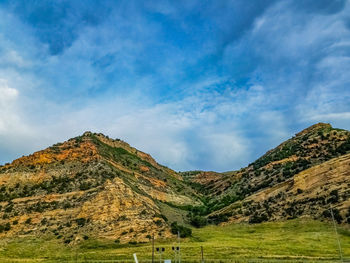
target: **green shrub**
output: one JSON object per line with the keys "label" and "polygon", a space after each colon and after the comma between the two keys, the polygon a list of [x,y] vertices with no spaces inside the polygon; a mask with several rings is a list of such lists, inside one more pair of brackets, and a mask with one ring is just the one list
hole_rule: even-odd
{"label": "green shrub", "polygon": [[327,203],[335,203],[339,201],[339,197],[338,190],[332,190],[330,193],[330,197],[327,201]]}
{"label": "green shrub", "polygon": [[13,204],[9,204],[8,207],[7,205],[4,211],[4,212],[8,213],[12,212],[13,208]]}
{"label": "green shrub", "polygon": [[[340,214],[339,210],[335,208],[331,209],[333,210],[333,214],[335,221],[340,224],[343,220],[342,216]],[[327,209],[323,211],[322,215],[326,218],[332,219],[332,217],[331,213],[329,209]]]}
{"label": "green shrub", "polygon": [[219,213],[221,214],[216,214],[208,217],[209,223],[218,224],[222,222],[227,222],[229,218],[230,214],[228,213]]}
{"label": "green shrub", "polygon": [[181,225],[178,225],[177,222],[173,222],[171,225],[171,231],[173,234],[177,234],[179,233],[182,238],[188,237],[192,235],[192,230],[189,228],[185,227]]}
{"label": "green shrub", "polygon": [[207,225],[207,219],[204,217],[197,215],[192,217],[191,218],[190,223],[194,226],[198,228],[202,227],[206,225]]}
{"label": "green shrub", "polygon": [[341,215],[340,214],[339,210],[335,208],[334,207],[333,212],[334,218],[337,222],[339,225],[343,220],[343,219]]}
{"label": "green shrub", "polygon": [[251,224],[262,223],[260,222],[268,221],[268,216],[264,213],[260,215],[256,213],[254,214],[250,217],[249,222]]}
{"label": "green shrub", "polygon": [[129,219],[126,217],[128,216],[124,215],[120,217],[119,216],[118,221],[125,221]]}
{"label": "green shrub", "polygon": [[86,219],[84,218],[79,218],[75,220],[77,221],[75,222],[79,225],[77,226],[83,227],[86,223]]}
{"label": "green shrub", "polygon": [[158,226],[162,226],[162,220],[156,220],[154,223]]}
{"label": "green shrub", "polygon": [[9,231],[11,228],[11,226],[9,222],[7,222],[4,227],[4,231]]}

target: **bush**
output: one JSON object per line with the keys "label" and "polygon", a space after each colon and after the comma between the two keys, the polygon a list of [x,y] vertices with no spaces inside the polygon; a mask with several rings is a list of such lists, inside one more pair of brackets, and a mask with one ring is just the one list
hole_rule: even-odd
{"label": "bush", "polygon": [[13,204],[11,204],[7,206],[4,211],[5,213],[9,213],[12,212],[13,208]]}
{"label": "bush", "polygon": [[323,211],[322,215],[326,218],[331,218],[331,214],[329,210],[327,209]]}
{"label": "bush", "polygon": [[9,222],[4,225],[0,225],[0,233],[4,232],[5,231],[9,231],[11,228],[11,226]]}
{"label": "bush", "polygon": [[168,219],[165,215],[161,214],[160,213],[159,217],[163,218],[166,223],[168,220]]}
{"label": "bush", "polygon": [[256,213],[254,214],[250,217],[249,222],[251,224],[260,223],[266,221],[268,221],[268,218],[266,214],[264,213],[260,215]]}
{"label": "bush", "polygon": [[162,220],[156,220],[155,223],[157,226],[162,226]]}
{"label": "bush", "polygon": [[4,227],[4,231],[9,231],[11,228],[11,226],[9,222],[7,222]]}
{"label": "bush", "polygon": [[[341,223],[343,219],[341,215],[340,214],[339,210],[335,208],[333,208],[333,215],[335,220],[335,222],[336,220],[339,225]],[[322,215],[326,218],[330,218],[330,219],[332,218],[331,213],[329,209],[327,209],[323,211]]]}
{"label": "bush", "polygon": [[128,220],[128,219],[126,215],[122,215],[122,216],[118,218],[118,221],[124,221]]}
{"label": "bush", "polygon": [[65,201],[63,204],[63,208],[64,210],[68,209],[72,207],[72,205],[69,201]]}
{"label": "bush", "polygon": [[87,182],[82,182],[79,187],[79,189],[83,191],[87,190],[91,188],[91,183]]}
{"label": "bush", "polygon": [[219,214],[213,215],[208,218],[210,223],[218,224],[222,222],[227,222],[229,220],[229,216],[232,214],[226,213],[221,213]]}
{"label": "bush", "polygon": [[190,223],[194,226],[198,228],[202,227],[206,225],[207,225],[207,219],[204,217],[197,215],[192,217]]}
{"label": "bush", "polygon": [[77,222],[78,226],[83,227],[85,225],[86,221],[86,219],[84,218],[80,218],[76,219],[76,224]]}
{"label": "bush", "polygon": [[339,224],[341,223],[343,219],[341,215],[340,214],[339,210],[335,208],[334,207],[333,212],[334,218],[337,222]]}
{"label": "bush", "polygon": [[177,222],[173,222],[171,225],[171,231],[173,234],[177,234],[179,233],[182,238],[188,237],[192,235],[192,230],[189,228],[185,227],[181,225],[178,225]]}

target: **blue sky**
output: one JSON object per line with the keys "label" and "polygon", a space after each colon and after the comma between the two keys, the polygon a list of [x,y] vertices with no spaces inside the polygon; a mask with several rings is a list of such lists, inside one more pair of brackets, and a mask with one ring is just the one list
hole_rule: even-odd
{"label": "blue sky", "polygon": [[153,155],[160,163],[180,171],[197,169],[222,171],[239,169],[304,128],[318,122],[329,122],[336,127],[350,129],[350,2],[345,0],[255,0],[207,1],[203,0],[151,1],[144,0],[110,1],[45,0],[36,1],[0,1],[0,163],[4,163],[88,131],[101,132],[114,138],[121,138],[137,148]]}

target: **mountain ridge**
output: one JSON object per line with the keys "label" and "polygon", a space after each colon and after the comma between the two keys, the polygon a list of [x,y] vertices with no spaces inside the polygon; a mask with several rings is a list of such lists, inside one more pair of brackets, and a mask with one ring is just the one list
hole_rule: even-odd
{"label": "mountain ridge", "polygon": [[182,182],[182,178],[169,168],[160,165],[149,155],[137,150],[126,143],[119,140],[113,140],[101,134],[86,132],[81,136],[75,137],[65,142],[56,144],[46,149],[18,159],[0,168],[0,186],[2,190],[0,194],[0,225],[5,226],[12,225],[8,231],[0,231],[4,235],[48,234],[52,232],[69,243],[79,236],[93,233],[98,236],[116,239],[123,243],[128,242],[146,242],[153,234],[165,239],[172,235],[166,222],[167,218],[162,214],[166,202],[176,205],[184,205],[200,203],[199,199],[194,191]]}
{"label": "mountain ridge", "polygon": [[[175,232],[176,222],[186,226],[192,225],[199,227],[208,223],[223,224],[239,222],[259,223],[265,221],[285,220],[297,217],[309,216],[319,220],[329,220],[329,202],[333,206],[338,223],[350,223],[350,204],[348,191],[343,190],[350,186],[348,170],[350,163],[350,131],[335,129],[329,124],[319,123],[305,129],[266,153],[248,166],[239,170],[222,173],[203,171],[176,172],[160,164],[150,155],[141,151],[118,139],[112,139],[100,133],[85,132],[81,135],[19,159],[0,167],[0,236],[7,237],[22,235],[52,235],[68,244],[82,238],[94,237],[113,239],[121,243],[134,242],[147,242],[154,235],[160,238],[170,238]],[[331,178],[330,185],[323,178]]]}

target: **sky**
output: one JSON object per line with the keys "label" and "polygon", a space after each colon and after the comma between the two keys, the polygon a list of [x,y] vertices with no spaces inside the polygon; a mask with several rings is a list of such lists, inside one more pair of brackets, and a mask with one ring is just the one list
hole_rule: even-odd
{"label": "sky", "polygon": [[112,138],[119,138],[142,151],[150,153],[158,162],[178,171],[199,170],[226,171],[240,169],[304,128],[319,122],[331,123],[335,127],[350,130],[350,0],[175,0],[129,0],[123,1],[93,0],[22,0],[12,1],[0,0],[0,165],[89,131],[100,132]]}

